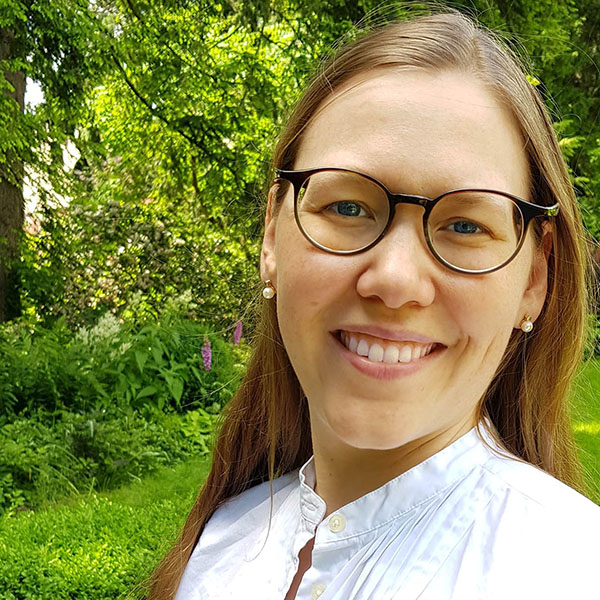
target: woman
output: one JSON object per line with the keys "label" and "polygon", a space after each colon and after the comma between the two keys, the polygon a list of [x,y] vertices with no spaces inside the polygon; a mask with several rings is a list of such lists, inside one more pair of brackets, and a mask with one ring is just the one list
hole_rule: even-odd
{"label": "woman", "polygon": [[261,263],[265,299],[255,351],[244,382],[230,406],[218,440],[212,469],[177,543],[155,574],[152,597],[182,600],[234,598],[304,599],[599,598],[593,578],[600,517],[598,507],[572,489],[580,485],[567,411],[567,393],[582,350],[586,300],[584,235],[569,179],[543,103],[507,51],[469,20],[452,12],[386,26],[343,48],[313,80],[289,121],[275,153],[276,180],[269,193]]}

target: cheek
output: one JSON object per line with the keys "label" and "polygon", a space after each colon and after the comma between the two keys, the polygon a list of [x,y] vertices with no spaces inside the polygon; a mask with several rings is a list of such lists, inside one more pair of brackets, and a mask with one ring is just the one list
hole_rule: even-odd
{"label": "cheek", "polygon": [[310,326],[310,321],[314,320],[325,295],[330,288],[327,271],[321,267],[315,250],[302,235],[296,226],[293,216],[286,212],[280,215],[277,229],[275,251],[277,266],[277,312],[282,335],[289,353],[293,353],[295,348],[302,345],[301,341],[303,335]]}
{"label": "cheek", "polygon": [[505,349],[518,317],[518,313],[524,289],[520,284],[521,278],[516,273],[509,271],[507,266],[506,272],[500,271],[468,282],[448,296],[447,308],[452,321],[457,324],[463,338],[463,343],[470,348],[491,354],[499,360]]}
{"label": "cheek", "polygon": [[291,209],[280,214],[276,237],[275,250],[277,265],[277,277],[278,303],[282,318],[294,318],[310,314],[314,316],[319,310],[336,302],[342,302],[351,283],[352,277],[350,261],[322,251],[310,244],[302,234],[296,224]]}
{"label": "cheek", "polygon": [[291,223],[287,223],[278,230],[278,240],[276,245],[278,304],[284,316],[289,313],[301,313],[318,303],[323,294],[323,291],[328,289],[328,281],[327,274],[324,269],[320,268],[318,257],[313,256],[312,248],[301,235],[293,221]]}

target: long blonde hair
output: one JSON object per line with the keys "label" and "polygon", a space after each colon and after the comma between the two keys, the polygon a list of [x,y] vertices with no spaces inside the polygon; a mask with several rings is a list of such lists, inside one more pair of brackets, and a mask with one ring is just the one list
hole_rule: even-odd
{"label": "long blonde hair", "polygon": [[[518,121],[529,158],[532,186],[532,202],[548,205],[558,201],[561,207],[553,229],[553,248],[549,258],[548,292],[545,307],[527,341],[520,330],[514,330],[502,361],[480,407],[481,416],[488,416],[507,449],[575,488],[582,489],[568,412],[569,390],[584,348],[588,304],[586,279],[588,259],[584,230],[566,167],[547,111],[536,89],[527,80],[517,60],[493,35],[458,13],[446,12],[386,25],[367,34],[342,48],[321,68],[304,93],[291,116],[275,150],[273,166],[281,169],[293,168],[304,130],[323,101],[335,90],[358,74],[385,67],[413,67],[430,71],[454,70],[475,76],[494,93]],[[150,599],[173,599],[188,559],[208,519],[224,501],[257,484],[299,468],[311,455],[310,425],[306,401],[283,344],[277,321],[275,302],[266,300],[261,307],[253,352],[244,381],[227,408],[214,451],[212,468],[176,543],[152,576]],[[536,224],[536,234],[539,244],[542,229]]]}

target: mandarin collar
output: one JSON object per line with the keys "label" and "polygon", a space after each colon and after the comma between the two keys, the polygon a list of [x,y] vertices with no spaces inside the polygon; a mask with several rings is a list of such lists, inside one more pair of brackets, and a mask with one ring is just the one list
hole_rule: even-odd
{"label": "mandarin collar", "polygon": [[[336,528],[341,519],[344,523],[344,537],[363,534],[402,516],[459,482],[490,457],[490,450],[502,450],[483,426],[475,427],[448,446],[432,456],[378,488],[347,504],[328,516],[330,530]],[[314,491],[315,481],[314,455],[299,469],[300,491],[300,508],[302,517],[312,525],[317,526],[322,522],[326,511],[325,501]]]}

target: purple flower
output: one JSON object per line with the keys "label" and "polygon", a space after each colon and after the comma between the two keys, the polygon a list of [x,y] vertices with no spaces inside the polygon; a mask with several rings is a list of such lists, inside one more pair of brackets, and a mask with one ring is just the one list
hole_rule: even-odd
{"label": "purple flower", "polygon": [[204,343],[201,350],[201,353],[205,370],[208,371],[211,369],[212,356],[210,339],[205,338]]}
{"label": "purple flower", "polygon": [[236,324],[235,330],[233,336],[233,341],[235,345],[239,345],[242,335],[242,324],[241,320],[238,320]]}

